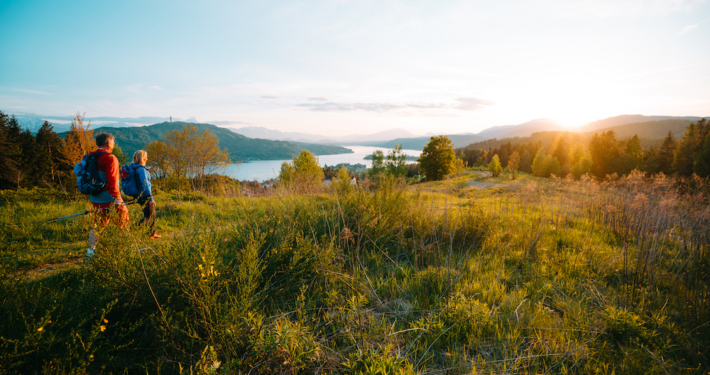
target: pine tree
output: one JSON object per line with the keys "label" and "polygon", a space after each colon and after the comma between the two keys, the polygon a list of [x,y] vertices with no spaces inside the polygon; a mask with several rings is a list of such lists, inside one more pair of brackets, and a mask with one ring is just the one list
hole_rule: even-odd
{"label": "pine tree", "polygon": [[694,172],[699,176],[704,178],[710,176],[710,131],[706,135],[702,149],[696,153],[695,158],[694,168]]}
{"label": "pine tree", "polygon": [[10,137],[8,123],[10,119],[6,114],[0,111],[0,189],[4,189],[12,187],[13,176],[17,173],[17,164],[15,158],[18,150],[12,139]]}
{"label": "pine tree", "polygon": [[61,188],[65,188],[67,184],[74,180],[71,175],[72,167],[71,163],[64,153],[64,145],[61,139],[54,130],[52,125],[45,121],[37,133],[36,136],[38,168],[38,178],[43,182],[56,184]]}
{"label": "pine tree", "polygon": [[633,159],[634,163],[634,169],[640,167],[643,161],[643,151],[639,137],[635,134],[634,136],[626,141],[625,150],[625,154],[629,156]]}
{"label": "pine tree", "polygon": [[658,171],[668,175],[672,174],[674,172],[673,165],[675,150],[677,147],[677,143],[671,131],[669,131],[667,136],[665,137],[658,154],[658,162],[656,163],[658,167]]}
{"label": "pine tree", "polygon": [[519,170],[528,173],[532,173],[532,168],[533,158],[531,152],[528,150],[526,150],[521,157]]}
{"label": "pine tree", "polygon": [[693,173],[693,158],[698,148],[698,142],[697,129],[694,123],[691,123],[687,128],[674,153],[673,168],[679,176],[691,176]]}

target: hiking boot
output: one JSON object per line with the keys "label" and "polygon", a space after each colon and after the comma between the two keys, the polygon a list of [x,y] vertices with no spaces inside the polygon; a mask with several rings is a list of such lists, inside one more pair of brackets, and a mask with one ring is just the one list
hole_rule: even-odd
{"label": "hiking boot", "polygon": [[162,237],[162,236],[158,234],[154,234],[150,236],[149,239],[157,239]]}

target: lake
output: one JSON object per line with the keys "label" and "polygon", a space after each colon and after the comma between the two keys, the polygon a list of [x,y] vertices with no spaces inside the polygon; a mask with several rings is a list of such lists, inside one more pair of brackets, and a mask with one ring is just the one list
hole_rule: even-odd
{"label": "lake", "polygon": [[[273,160],[253,161],[234,164],[230,164],[224,172],[231,177],[240,180],[246,180],[250,181],[255,180],[260,182],[278,177],[282,163],[285,161],[292,161],[290,160]],[[386,155],[392,149],[378,147],[358,146],[342,146],[354,151],[355,153],[331,155],[321,155],[317,157],[321,166],[327,165],[332,166],[342,163],[358,164],[365,164],[369,169],[372,165],[372,160],[364,160],[365,156],[371,154],[377,150],[381,150]],[[402,150],[405,154],[418,157],[422,152],[422,150]]]}

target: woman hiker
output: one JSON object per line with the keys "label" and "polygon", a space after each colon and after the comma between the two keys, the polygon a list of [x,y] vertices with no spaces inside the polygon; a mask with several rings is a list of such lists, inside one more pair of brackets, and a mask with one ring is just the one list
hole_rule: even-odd
{"label": "woman hiker", "polygon": [[138,191],[142,193],[138,198],[137,203],[143,207],[143,216],[138,225],[142,225],[150,221],[150,239],[162,238],[157,233],[155,208],[156,204],[152,196],[151,183],[151,178],[150,173],[145,166],[148,156],[147,152],[143,150],[137,150],[133,156],[133,163],[131,166],[135,170],[137,177],[137,185]]}

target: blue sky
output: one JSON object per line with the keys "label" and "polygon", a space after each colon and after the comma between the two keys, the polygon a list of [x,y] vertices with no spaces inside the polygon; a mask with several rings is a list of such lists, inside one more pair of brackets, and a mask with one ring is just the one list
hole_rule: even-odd
{"label": "blue sky", "polygon": [[376,1],[260,2],[208,0],[200,1],[0,1],[0,111],[63,116],[85,111],[87,117],[110,116],[126,117],[159,116],[196,119],[202,122],[232,122],[234,126],[263,126],[271,129],[338,135],[404,128],[413,132],[475,132],[490,126],[520,123],[547,116],[570,126],[622,114],[710,116],[710,1],[698,0],[438,1]]}

